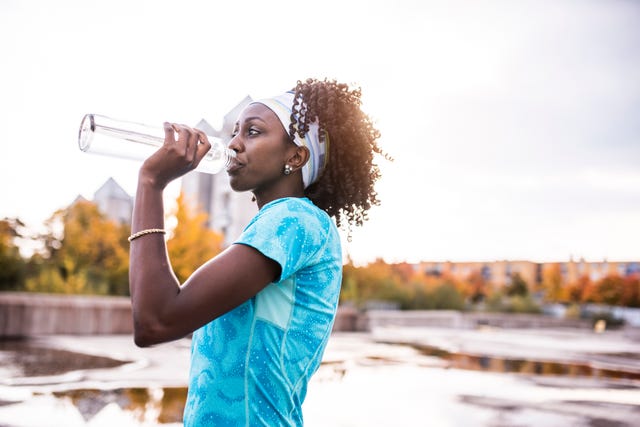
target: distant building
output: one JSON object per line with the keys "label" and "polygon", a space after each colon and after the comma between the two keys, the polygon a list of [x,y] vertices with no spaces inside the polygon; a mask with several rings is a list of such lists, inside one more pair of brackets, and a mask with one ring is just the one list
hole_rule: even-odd
{"label": "distant building", "polygon": [[545,268],[550,268],[554,267],[559,268],[563,283],[572,283],[576,281],[581,277],[587,277],[593,282],[597,281],[606,276],[611,275],[615,275],[625,277],[640,273],[640,261],[611,261],[605,260],[598,262],[588,262],[583,259],[575,261],[571,258],[569,262],[549,263],[545,264]]}
{"label": "distant building", "polygon": [[477,274],[481,275],[485,282],[493,285],[494,287],[499,288],[510,285],[512,278],[516,273],[530,285],[541,282],[541,269],[540,264],[528,261],[505,261],[479,262],[423,262],[419,264],[419,269],[429,275],[439,276],[443,275],[452,277],[463,281],[473,274]]}
{"label": "distant building", "polygon": [[[257,211],[255,203],[251,201],[252,196],[249,192],[239,193],[230,190],[228,174],[222,172],[214,175],[197,172],[192,172],[182,178],[182,190],[188,202],[198,209],[207,213],[209,220],[208,227],[224,235],[225,246],[231,244],[239,235]],[[248,95],[224,116],[221,130],[214,129],[204,118],[195,127],[212,136],[220,138],[225,144],[230,141],[234,126],[240,111],[253,100]]]}
{"label": "distant building", "polygon": [[109,178],[94,194],[93,202],[98,206],[99,211],[112,220],[124,224],[131,224],[133,205],[134,200],[113,178]]}
{"label": "distant building", "polygon": [[588,262],[583,259],[576,261],[571,259],[567,262],[538,263],[529,261],[510,261],[506,260],[486,262],[422,262],[417,264],[416,268],[425,274],[433,276],[447,276],[460,280],[466,280],[473,274],[480,274],[485,281],[497,289],[510,285],[514,275],[518,274],[531,288],[543,283],[545,275],[552,269],[559,269],[562,284],[574,283],[581,277],[588,277],[593,283],[608,275],[616,275],[624,277],[640,273],[640,262],[636,261],[626,262],[613,262],[605,260],[598,262]]}

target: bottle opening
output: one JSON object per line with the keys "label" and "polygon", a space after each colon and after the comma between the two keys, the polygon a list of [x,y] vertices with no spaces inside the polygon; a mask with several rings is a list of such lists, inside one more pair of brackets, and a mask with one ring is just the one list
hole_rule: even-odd
{"label": "bottle opening", "polygon": [[83,119],[80,126],[78,138],[78,143],[80,150],[85,152],[89,150],[93,137],[95,129],[95,125],[94,118],[92,114],[86,114]]}

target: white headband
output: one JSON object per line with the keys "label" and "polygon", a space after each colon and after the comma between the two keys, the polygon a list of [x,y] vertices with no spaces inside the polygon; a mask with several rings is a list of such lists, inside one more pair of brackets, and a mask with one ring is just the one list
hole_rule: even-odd
{"label": "white headband", "polygon": [[[319,124],[315,121],[310,124],[306,134],[301,138],[296,131],[294,137],[294,143],[298,146],[307,148],[310,154],[309,159],[302,168],[302,176],[305,189],[316,181],[319,177],[327,162],[328,158],[327,150],[329,142],[327,133],[323,132],[324,135],[319,136]],[[254,102],[265,105],[274,112],[279,119],[283,126],[287,135],[289,135],[289,129],[291,122],[291,118],[294,98],[295,96],[294,92],[290,91],[276,97],[259,100]]]}

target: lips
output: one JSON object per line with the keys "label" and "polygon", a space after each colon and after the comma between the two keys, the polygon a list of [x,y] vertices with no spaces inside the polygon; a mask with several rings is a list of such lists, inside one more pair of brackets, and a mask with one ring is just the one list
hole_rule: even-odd
{"label": "lips", "polygon": [[243,167],[244,165],[237,160],[238,159],[233,159],[230,164],[226,171],[229,175],[233,174]]}

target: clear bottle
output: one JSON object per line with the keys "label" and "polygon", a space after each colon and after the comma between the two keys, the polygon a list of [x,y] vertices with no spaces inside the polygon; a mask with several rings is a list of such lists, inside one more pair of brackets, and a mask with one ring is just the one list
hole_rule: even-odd
{"label": "clear bottle", "polygon": [[[93,114],[86,114],[81,123],[78,136],[79,149],[84,152],[137,160],[145,160],[164,143],[164,129],[143,124],[113,119],[105,116]],[[207,135],[212,147],[195,170],[199,172],[214,174],[226,169],[235,156],[235,152],[227,148],[220,138]]]}

